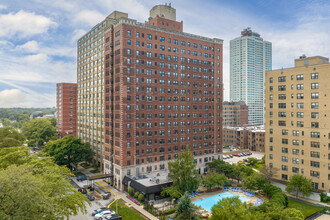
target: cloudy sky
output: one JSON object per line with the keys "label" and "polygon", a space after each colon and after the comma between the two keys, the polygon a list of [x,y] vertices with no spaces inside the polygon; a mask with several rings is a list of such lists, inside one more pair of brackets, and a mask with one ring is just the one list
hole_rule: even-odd
{"label": "cloudy sky", "polygon": [[[55,82],[76,82],[76,40],[114,10],[127,12],[130,18],[143,22],[148,18],[150,9],[157,4],[164,4],[166,1],[134,0],[0,0],[0,107],[50,107],[55,106]],[[239,36],[243,28],[250,27],[261,35],[264,39],[273,43],[273,69],[292,67],[294,59],[303,54],[309,56],[320,55],[330,57],[330,4],[328,0],[210,0],[171,0],[172,6],[177,9],[177,20],[184,21],[184,32],[224,39],[224,65],[225,101],[229,96],[229,40]]]}

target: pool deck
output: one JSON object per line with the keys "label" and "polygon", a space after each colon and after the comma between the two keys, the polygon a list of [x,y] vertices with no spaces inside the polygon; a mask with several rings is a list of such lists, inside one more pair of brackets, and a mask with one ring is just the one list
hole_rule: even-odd
{"label": "pool deck", "polygon": [[[250,203],[254,205],[257,201],[257,199],[254,195],[253,197],[248,196],[241,192],[231,191],[233,190],[229,190],[223,191],[225,190],[219,190],[221,191],[210,192],[206,192],[202,193],[201,192],[199,196],[191,197],[191,200],[192,202],[207,198],[212,196],[217,195],[221,193],[229,192],[236,195],[244,197],[249,199],[250,200],[246,203]],[[209,210],[202,209],[204,214],[210,216],[211,216],[211,212],[207,211]]]}

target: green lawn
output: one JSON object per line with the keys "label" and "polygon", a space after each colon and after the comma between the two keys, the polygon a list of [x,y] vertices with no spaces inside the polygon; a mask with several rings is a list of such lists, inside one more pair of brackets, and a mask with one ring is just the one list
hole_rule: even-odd
{"label": "green lawn", "polygon": [[[125,205],[125,202],[121,199],[119,200],[118,201],[118,214],[122,216],[122,219],[127,219],[140,220],[144,220],[146,219],[139,214],[139,213]],[[111,210],[115,211],[116,209],[116,202],[115,202],[110,206]]]}
{"label": "green lawn", "polygon": [[315,206],[300,202],[290,199],[289,200],[288,208],[295,208],[299,210],[303,213],[305,217],[308,217],[319,211],[322,211],[323,209],[323,207],[321,207]]}

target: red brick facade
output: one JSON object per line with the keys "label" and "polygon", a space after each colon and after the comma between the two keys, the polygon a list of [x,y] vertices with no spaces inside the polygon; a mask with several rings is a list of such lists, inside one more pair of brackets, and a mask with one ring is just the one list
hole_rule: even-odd
{"label": "red brick facade", "polygon": [[60,139],[61,138],[65,136],[70,135],[76,136],[76,122],[77,114],[76,116],[77,102],[77,84],[75,83],[58,83],[56,86],[56,98],[57,113],[56,117],[57,125],[57,130],[59,134]]}
{"label": "red brick facade", "polygon": [[[116,25],[104,35],[105,42],[104,111],[105,134],[104,159],[117,167],[131,167],[139,173],[166,169],[164,162],[178,157],[179,153],[189,146],[196,159],[198,165],[214,159],[214,155],[222,152],[221,146],[223,81],[222,80],[222,62],[223,46],[221,40],[201,37],[194,35],[182,33],[182,22],[177,22],[163,18],[157,17],[149,21],[150,25],[135,23],[128,19]],[[179,30],[173,31],[173,25]],[[114,169],[119,176],[119,170]]]}

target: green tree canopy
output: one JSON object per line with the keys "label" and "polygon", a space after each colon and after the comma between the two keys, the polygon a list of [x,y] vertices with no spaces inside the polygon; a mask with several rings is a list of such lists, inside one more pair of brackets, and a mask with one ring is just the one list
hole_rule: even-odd
{"label": "green tree canopy", "polygon": [[248,175],[244,176],[243,181],[244,184],[249,188],[255,188],[262,189],[268,182],[266,178],[262,175],[258,173],[253,173],[252,175]]}
{"label": "green tree canopy", "polygon": [[212,215],[210,219],[213,220],[247,220],[245,219],[254,220],[266,220],[270,218],[266,216],[266,214],[252,209],[250,210],[251,205],[246,203],[242,203],[238,196],[234,197],[231,197],[220,200],[217,204],[212,207]]}
{"label": "green tree canopy", "polygon": [[0,219],[60,219],[67,218],[71,215],[76,215],[79,210],[86,212],[85,202],[90,203],[85,196],[75,190],[71,184],[69,176],[70,172],[66,167],[61,167],[55,164],[51,158],[42,155],[30,154],[28,147],[12,147],[10,148],[0,148]]}
{"label": "green tree canopy", "polygon": [[168,164],[169,168],[169,176],[173,182],[173,186],[177,188],[178,191],[182,194],[186,191],[191,192],[195,191],[199,188],[200,178],[198,172],[196,168],[196,163],[194,163],[194,159],[192,153],[190,152],[188,147],[187,146],[187,150],[180,155],[179,158],[175,159],[174,161],[170,161]]}
{"label": "green tree canopy", "polygon": [[202,182],[204,186],[208,188],[220,186],[218,185],[224,185],[229,182],[227,178],[224,174],[220,174],[213,172],[209,172],[203,177]]}
{"label": "green tree canopy", "polygon": [[188,194],[188,192],[187,191],[181,199],[177,206],[174,219],[177,220],[194,220],[198,219],[198,218],[195,213],[196,212],[198,208],[192,203],[190,198]]}
{"label": "green tree canopy", "polygon": [[250,166],[254,166],[257,162],[258,164],[258,159],[256,158],[250,157],[247,159],[247,164]]}
{"label": "green tree canopy", "polygon": [[48,142],[50,140],[56,140],[58,136],[56,129],[56,127],[52,125],[51,120],[47,119],[34,119],[24,123],[22,127],[22,131],[25,136],[28,140],[28,145],[31,146],[44,146],[44,143]]}
{"label": "green tree canopy", "polygon": [[233,164],[231,165],[232,167],[232,172],[228,174],[231,178],[235,179],[239,182],[244,176],[248,176],[252,175],[254,171],[253,170],[252,168],[242,165],[239,165]]}
{"label": "green tree canopy", "polygon": [[66,165],[71,168],[71,164],[74,164],[77,168],[77,164],[84,161],[91,162],[92,159],[94,154],[93,150],[90,147],[89,143],[82,143],[80,138],[75,138],[74,136],[70,135],[69,136],[65,136],[64,138],[52,141],[49,141],[44,148],[43,151],[44,152],[55,159],[55,162],[59,165]]}
{"label": "green tree canopy", "polygon": [[296,198],[298,198],[300,193],[304,196],[309,196],[314,189],[313,187],[312,180],[303,176],[304,175],[296,174],[292,176],[291,176],[286,186],[286,190],[287,192],[295,194]]}
{"label": "green tree canopy", "polygon": [[272,178],[277,174],[278,170],[278,168],[266,166],[267,165],[263,165],[260,169],[261,174],[267,179],[268,183],[271,183]]}
{"label": "green tree canopy", "polygon": [[0,148],[9,147],[13,147],[22,145],[25,139],[24,135],[18,132],[18,131],[11,127],[3,127],[1,128],[0,129]]}
{"label": "green tree canopy", "polygon": [[281,219],[284,220],[304,220],[305,218],[302,212],[301,211],[294,208],[287,208],[283,210],[282,209],[281,215]]}

